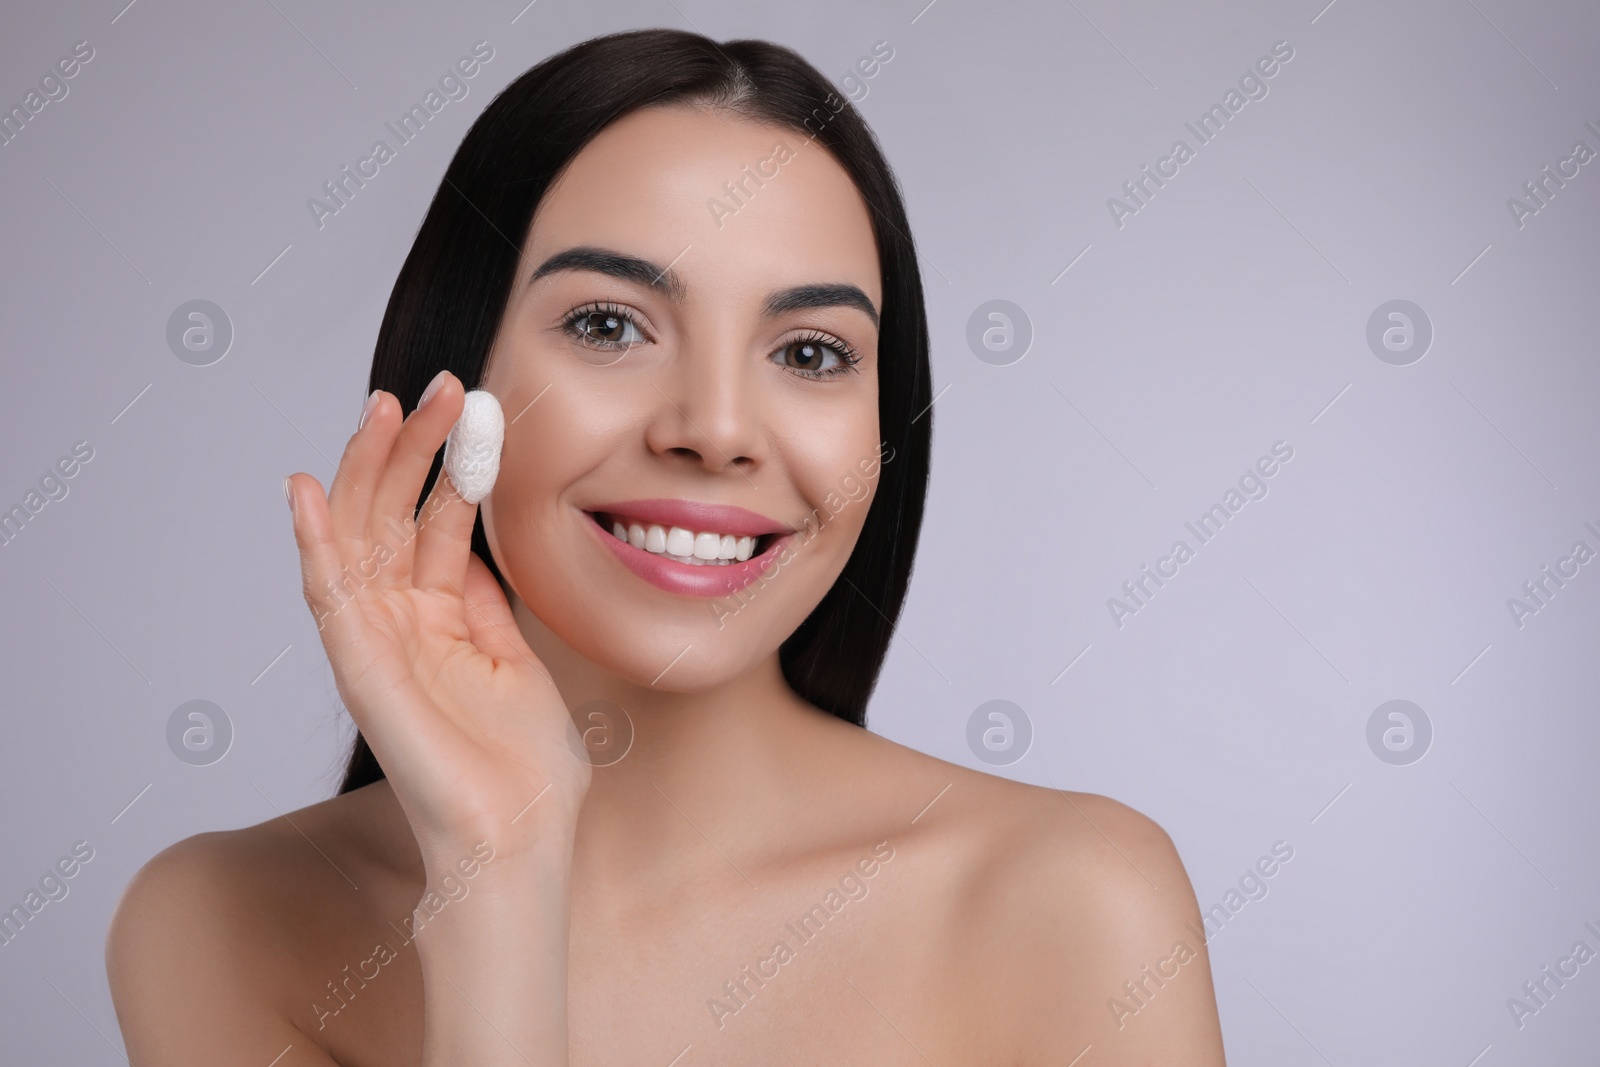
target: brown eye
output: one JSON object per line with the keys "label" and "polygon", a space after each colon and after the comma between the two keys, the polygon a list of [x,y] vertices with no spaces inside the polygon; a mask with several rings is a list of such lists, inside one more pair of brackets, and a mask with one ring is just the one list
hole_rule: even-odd
{"label": "brown eye", "polygon": [[828,356],[838,357],[837,353],[815,342],[797,342],[786,346],[786,351],[792,356],[794,365],[799,369],[816,370],[822,369]]}
{"label": "brown eye", "polygon": [[609,350],[625,350],[646,340],[636,323],[621,309],[608,306],[599,308],[591,307],[578,309],[571,313],[566,321],[566,326],[580,343],[588,347]]}
{"label": "brown eye", "polygon": [[822,336],[800,338],[789,342],[774,353],[785,365],[799,375],[815,379],[825,379],[854,370],[853,366],[860,358],[851,348],[842,342]]}

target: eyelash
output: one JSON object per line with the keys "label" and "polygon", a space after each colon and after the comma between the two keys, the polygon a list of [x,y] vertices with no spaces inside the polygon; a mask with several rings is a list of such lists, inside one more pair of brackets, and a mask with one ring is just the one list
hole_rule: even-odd
{"label": "eyelash", "polygon": [[[833,353],[840,363],[829,371],[790,367],[784,368],[798,375],[816,380],[824,380],[846,373],[853,373],[861,357],[854,347],[842,340],[814,329],[808,329],[785,343],[783,348],[801,344],[817,344]],[[562,326],[578,343],[613,351],[629,347],[625,344],[597,339],[584,333],[579,324],[593,314],[606,314],[620,319],[642,334],[643,330],[627,309],[608,301],[590,303],[574,309],[563,318]]]}

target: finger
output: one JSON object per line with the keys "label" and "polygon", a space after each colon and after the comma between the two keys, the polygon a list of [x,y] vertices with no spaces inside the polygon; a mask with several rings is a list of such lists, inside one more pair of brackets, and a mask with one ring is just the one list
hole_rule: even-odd
{"label": "finger", "polygon": [[336,539],[327,500],[320,484],[314,477],[298,473],[286,479],[286,490],[289,496],[294,534],[300,555],[303,595],[332,658],[340,649],[353,647],[359,639],[363,622],[354,601],[355,583],[345,580],[350,577]]}
{"label": "finger", "polygon": [[418,588],[461,596],[478,506],[465,501],[442,468],[418,517],[420,528],[415,539],[411,583]]}
{"label": "finger", "polygon": [[335,537],[348,558],[363,553],[368,545],[369,517],[378,481],[399,429],[398,403],[392,395],[382,390],[373,392],[370,402],[373,406],[348,442],[337,469],[345,476],[336,478],[328,494],[329,506]]}
{"label": "finger", "polygon": [[507,598],[485,562],[475,553],[469,551],[462,593],[465,604],[465,618],[470,640],[481,651],[497,659],[522,660],[533,664],[548,678],[548,673],[538,661],[517,626]]}
{"label": "finger", "polygon": [[433,394],[424,393],[424,399],[402,424],[379,477],[368,521],[368,536],[375,542],[388,542],[395,551],[393,578],[409,580],[413,556],[414,518],[422,488],[436,455],[463,409],[465,393],[458,378],[444,370],[430,385]]}
{"label": "finger", "polygon": [[[430,763],[447,744],[460,743],[456,733],[442,717],[428,714],[409,666],[403,659],[382,655],[354,593],[364,584],[354,579],[340,557],[326,497],[314,478],[290,476],[289,485],[296,540],[300,547],[305,597],[318,621],[320,634],[350,715],[384,766],[392,772],[426,776]],[[357,692],[382,697],[375,701],[358,698]],[[307,480],[315,489],[300,485]]]}

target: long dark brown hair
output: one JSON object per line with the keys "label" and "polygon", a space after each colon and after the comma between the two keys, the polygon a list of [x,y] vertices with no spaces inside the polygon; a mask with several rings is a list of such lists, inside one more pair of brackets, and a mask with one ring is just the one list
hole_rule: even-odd
{"label": "long dark brown hair", "polygon": [[[593,137],[615,120],[647,105],[676,104],[716,107],[743,118],[795,130],[828,151],[848,173],[871,211],[880,263],[883,299],[878,359],[880,431],[886,443],[877,491],[852,554],[832,588],[780,648],[780,663],[787,682],[803,700],[860,727],[906,595],[924,509],[931,445],[929,341],[918,264],[899,187],[868,125],[818,70],[789,48],[759,40],[717,41],[673,28],[617,32],[583,41],[537,64],[505,87],[473,123],[448,167],[393,287],[377,339],[368,388],[392,392],[409,412],[439,369],[450,369],[470,389],[479,383],[517,272],[521,242],[551,181]],[[383,778],[383,770],[358,732],[339,790],[341,794]],[[472,538],[473,549],[506,588],[487,543],[480,514]],[[419,512],[442,463],[441,449],[417,505]]]}

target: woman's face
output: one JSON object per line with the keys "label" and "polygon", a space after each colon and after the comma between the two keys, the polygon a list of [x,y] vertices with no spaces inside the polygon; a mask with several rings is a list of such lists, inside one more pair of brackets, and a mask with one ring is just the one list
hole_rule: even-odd
{"label": "woman's face", "polygon": [[546,195],[534,218],[482,386],[499,398],[508,424],[498,480],[482,508],[487,538],[501,572],[541,625],[585,658],[635,683],[691,692],[727,680],[774,653],[828,591],[853,550],[875,491],[880,466],[876,319],[882,308],[878,256],[867,207],[844,170],[827,152],[795,131],[683,107],[651,107],[612,123],[581,151]]}

